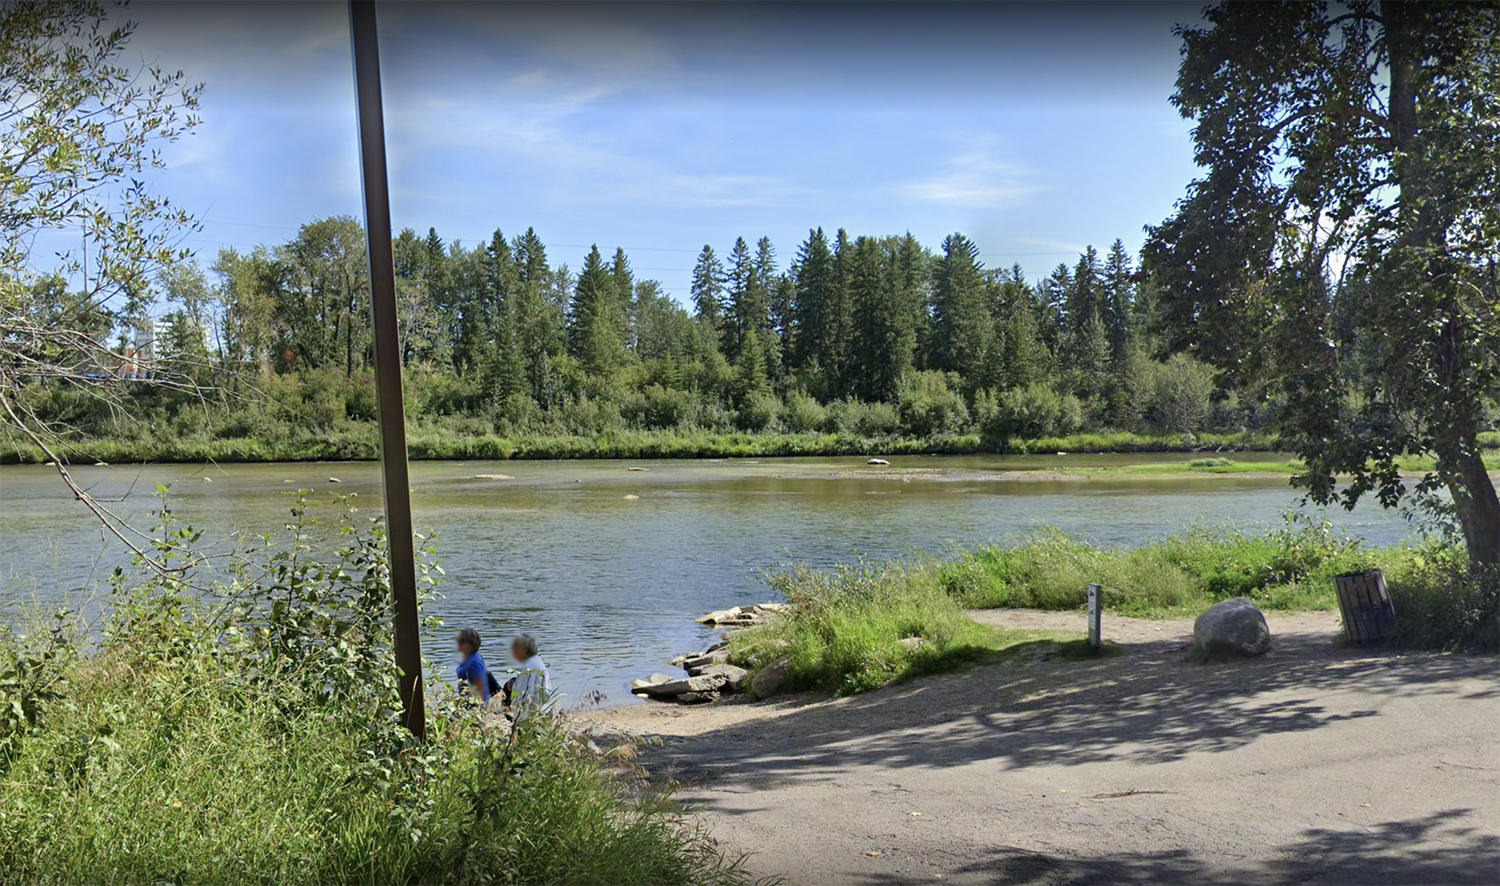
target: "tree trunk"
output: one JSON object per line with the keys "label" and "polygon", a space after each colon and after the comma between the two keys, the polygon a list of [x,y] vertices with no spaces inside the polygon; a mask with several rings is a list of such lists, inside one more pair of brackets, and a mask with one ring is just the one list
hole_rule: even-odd
{"label": "tree trunk", "polygon": [[[1381,8],[1390,67],[1389,122],[1396,155],[1392,168],[1400,191],[1400,210],[1403,216],[1399,244],[1427,252],[1429,285],[1454,285],[1446,254],[1445,231],[1453,221],[1443,209],[1448,204],[1430,189],[1431,178],[1424,166],[1432,160],[1421,144],[1424,125],[1417,93],[1420,86],[1423,32],[1422,7],[1409,2],[1382,2]],[[1500,564],[1500,499],[1484,465],[1477,439],[1478,404],[1464,395],[1463,376],[1473,370],[1463,352],[1464,333],[1461,314],[1454,305],[1447,313],[1440,335],[1436,365],[1437,386],[1447,395],[1428,415],[1435,427],[1434,442],[1438,457],[1438,474],[1451,492],[1471,565],[1487,567]]]}
{"label": "tree trunk", "polygon": [[1452,494],[1456,513],[1463,533],[1470,562],[1473,566],[1488,567],[1500,565],[1500,499],[1484,465],[1480,451],[1473,440],[1467,446],[1453,447],[1451,453],[1440,453],[1439,468]]}

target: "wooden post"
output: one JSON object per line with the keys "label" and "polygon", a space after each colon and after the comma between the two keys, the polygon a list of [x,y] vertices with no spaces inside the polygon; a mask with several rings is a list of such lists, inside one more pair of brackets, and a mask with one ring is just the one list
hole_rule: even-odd
{"label": "wooden post", "polygon": [[1102,585],[1092,582],[1088,587],[1087,595],[1088,613],[1088,640],[1090,648],[1096,651],[1100,650],[1102,642],[1101,630],[1102,612]]}
{"label": "wooden post", "polygon": [[381,441],[381,459],[391,587],[394,601],[394,639],[405,725],[419,739],[425,739],[425,719],[414,550],[395,288],[395,280],[375,8],[374,0],[349,0],[370,281],[376,381]]}

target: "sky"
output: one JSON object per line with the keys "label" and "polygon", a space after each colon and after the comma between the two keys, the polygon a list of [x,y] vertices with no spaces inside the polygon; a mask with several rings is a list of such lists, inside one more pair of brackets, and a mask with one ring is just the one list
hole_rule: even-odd
{"label": "sky", "polygon": [[[987,266],[1019,265],[1035,278],[1092,244],[1102,249],[1117,237],[1138,249],[1145,225],[1162,221],[1193,175],[1189,126],[1169,104],[1180,51],[1172,26],[1198,20],[1197,4],[698,4],[380,4],[378,8],[394,222],[472,245],[500,229],[509,237],[534,226],[554,262],[577,267],[590,244],[628,249],[636,272],[685,300],[694,258],[706,242],[725,255],[737,237],[771,237],[784,266],[813,226],[877,235],[910,231],[932,248],[956,230],[976,241]],[[203,227],[186,241],[210,265],[219,247],[285,243],[307,220],[361,211],[347,8],[343,3],[144,3],[126,11],[139,27],[129,52],[206,84],[198,131],[166,151],[168,166],[153,186],[200,217]]]}

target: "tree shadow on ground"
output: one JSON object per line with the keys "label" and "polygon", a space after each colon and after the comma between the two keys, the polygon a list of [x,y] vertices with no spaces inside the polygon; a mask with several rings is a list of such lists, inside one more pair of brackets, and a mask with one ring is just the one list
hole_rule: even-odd
{"label": "tree shadow on ground", "polygon": [[[653,768],[668,767],[686,784],[706,781],[723,790],[758,790],[793,781],[824,781],[835,767],[862,766],[943,768],[987,759],[1015,767],[1112,762],[1163,763],[1198,753],[1234,750],[1267,735],[1315,730],[1341,720],[1378,716],[1367,698],[1473,694],[1475,678],[1497,681],[1495,658],[1428,654],[1409,655],[1335,648],[1327,635],[1278,637],[1278,648],[1262,659],[1194,665],[1179,642],[1132,644],[1125,654],[1075,662],[1045,657],[1046,643],[966,673],[932,677],[843,700],[797,705],[777,718],[735,725],[686,739],[667,738],[649,754]],[[1363,695],[1340,696],[1340,691],[1358,688]]]}
{"label": "tree shadow on ground", "polygon": [[[962,882],[989,882],[1027,886],[1128,883],[1321,884],[1325,886],[1405,886],[1412,883],[1427,886],[1489,886],[1500,881],[1500,838],[1480,832],[1464,822],[1471,810],[1453,809],[1414,819],[1384,823],[1368,828],[1344,830],[1310,829],[1290,845],[1278,847],[1272,860],[1250,867],[1201,858],[1182,850],[1083,857],[1062,857],[1004,848],[951,872],[950,879]],[[899,877],[878,875],[867,880],[872,884],[905,882]]]}

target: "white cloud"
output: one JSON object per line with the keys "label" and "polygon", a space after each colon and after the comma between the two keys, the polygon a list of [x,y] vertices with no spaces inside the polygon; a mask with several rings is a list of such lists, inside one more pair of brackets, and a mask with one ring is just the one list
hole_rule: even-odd
{"label": "white cloud", "polygon": [[1035,192],[1038,188],[1029,181],[1026,170],[1014,163],[997,156],[992,148],[978,147],[956,155],[936,175],[899,184],[895,189],[896,193],[919,202],[975,208],[993,209],[1016,203]]}

